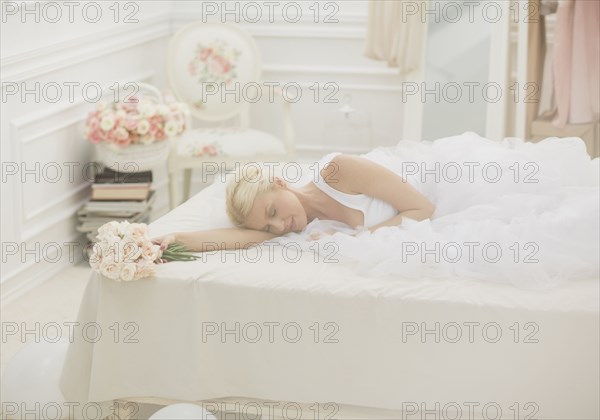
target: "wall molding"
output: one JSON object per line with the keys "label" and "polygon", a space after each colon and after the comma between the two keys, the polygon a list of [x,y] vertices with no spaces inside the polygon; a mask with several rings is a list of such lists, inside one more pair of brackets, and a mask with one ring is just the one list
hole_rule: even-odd
{"label": "wall molding", "polygon": [[[333,26],[330,28],[310,26],[301,26],[292,28],[263,25],[256,24],[252,25],[248,24],[244,25],[240,24],[249,33],[253,36],[259,38],[291,38],[320,39],[324,38],[329,39],[346,39],[363,40],[366,36],[366,28],[356,27],[350,27],[342,28]],[[194,19],[189,19],[177,24],[173,24],[175,31],[188,24],[194,22]]]}
{"label": "wall molding", "polygon": [[143,24],[139,24],[134,28],[122,28],[118,30],[111,29],[102,31],[72,40],[61,42],[51,46],[28,51],[3,58],[0,68],[2,73],[2,83],[0,89],[4,91],[4,83],[20,82],[34,78],[66,68],[82,62],[90,61],[109,54],[153,41],[170,35],[170,22],[168,14],[146,19]]}
{"label": "wall molding", "polygon": [[295,65],[291,66],[279,65],[263,65],[262,70],[266,72],[296,73],[319,74],[346,75],[356,75],[383,76],[400,77],[399,71],[391,68],[361,67],[350,68],[346,67],[322,66],[301,66]]}
{"label": "wall molding", "polygon": [[[55,132],[85,120],[86,112],[80,113],[75,117],[69,116],[60,120],[60,114],[74,112],[83,106],[86,102],[82,97],[72,103],[66,104],[56,108],[49,108],[14,119],[10,122],[11,138],[11,144],[15,146],[14,150],[15,154],[12,158],[18,162],[24,162],[24,145],[34,141],[38,141],[48,134]],[[72,216],[79,206],[84,203],[86,199],[78,199],[77,203],[59,212],[56,216],[45,222],[26,229],[25,225],[32,225],[37,215],[57,207],[66,201],[81,195],[81,193],[89,184],[85,182],[78,185],[70,191],[57,197],[40,208],[26,213],[24,198],[24,184],[19,182],[14,193],[16,206],[12,207],[15,211],[14,216],[20,241],[27,241],[50,227]],[[129,77],[127,81],[149,82],[155,77],[155,70],[149,70]],[[32,126],[43,120],[52,121],[59,121],[24,137],[21,132],[26,131],[28,127]],[[110,83],[103,86],[102,92],[107,92]]]}
{"label": "wall molding", "polygon": [[[68,261],[66,257],[64,262],[57,263],[52,263],[49,261],[44,261],[45,267],[35,270],[43,261],[36,261],[26,264],[22,264],[15,270],[3,278],[0,287],[2,291],[0,294],[0,306],[2,307],[10,303],[24,294],[47,281],[63,270],[76,264],[83,260],[83,253],[82,248],[78,248],[75,252],[75,257],[73,262]],[[82,233],[78,233],[71,235],[63,243],[76,242],[82,243],[85,237]],[[60,248],[62,256],[69,255],[68,250],[64,246]]]}

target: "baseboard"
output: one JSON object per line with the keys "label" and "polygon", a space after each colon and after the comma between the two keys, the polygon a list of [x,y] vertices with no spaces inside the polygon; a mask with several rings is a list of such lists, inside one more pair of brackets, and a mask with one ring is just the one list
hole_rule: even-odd
{"label": "baseboard", "polygon": [[[48,261],[33,262],[29,264],[24,268],[18,271],[2,281],[0,285],[0,308],[1,308],[24,295],[31,290],[54,277],[57,273],[83,261],[83,254],[80,248],[75,253],[72,262],[67,258],[63,261],[56,263],[52,263]],[[86,240],[84,234],[78,234],[69,239],[69,242],[75,242],[82,243]],[[68,255],[68,249],[61,249],[62,255]]]}

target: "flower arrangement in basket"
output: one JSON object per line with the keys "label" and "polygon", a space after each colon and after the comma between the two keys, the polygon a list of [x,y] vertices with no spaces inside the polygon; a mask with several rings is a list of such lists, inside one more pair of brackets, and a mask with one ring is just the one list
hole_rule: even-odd
{"label": "flower arrangement in basket", "polygon": [[154,95],[148,95],[141,98],[134,96],[126,98],[122,101],[109,103],[102,101],[97,104],[96,109],[88,113],[84,130],[84,138],[97,146],[99,161],[103,162],[109,166],[116,162],[135,162],[139,164],[138,170],[144,170],[165,160],[168,150],[167,140],[179,136],[187,129],[186,120],[190,112],[187,104],[175,101],[174,97],[169,93],[163,96],[156,88],[145,84],[140,84],[144,88],[151,91]]}
{"label": "flower arrangement in basket", "polygon": [[97,272],[106,277],[116,281],[134,281],[154,275],[157,264],[170,261],[192,261],[200,258],[177,242],[170,244],[166,250],[161,251],[160,246],[154,243],[148,236],[147,225],[143,223],[133,223],[112,221],[101,226],[98,230],[97,240],[94,244],[89,260],[90,266]]}
{"label": "flower arrangement in basket", "polygon": [[159,104],[152,98],[143,98],[139,100],[133,96],[134,101],[128,103],[119,102],[108,105],[104,102],[98,103],[95,111],[89,112],[84,133],[86,139],[95,144],[106,142],[121,147],[126,147],[132,144],[149,144],[178,136],[186,129],[185,119],[189,112],[187,104],[175,102],[164,104]]}

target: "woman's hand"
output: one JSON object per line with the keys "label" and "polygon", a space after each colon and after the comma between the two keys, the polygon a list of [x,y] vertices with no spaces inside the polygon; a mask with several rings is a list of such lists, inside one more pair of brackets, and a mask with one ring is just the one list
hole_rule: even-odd
{"label": "woman's hand", "polygon": [[[160,250],[163,251],[167,249],[172,243],[176,242],[176,235],[174,234],[167,234],[153,239],[151,239],[152,243],[157,244],[155,245],[160,245]],[[167,260],[160,258],[159,259],[160,263],[165,263],[168,261]]]}

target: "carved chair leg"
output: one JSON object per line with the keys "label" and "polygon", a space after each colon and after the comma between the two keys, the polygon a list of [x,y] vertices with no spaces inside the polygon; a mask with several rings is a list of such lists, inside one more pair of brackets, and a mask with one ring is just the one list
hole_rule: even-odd
{"label": "carved chair leg", "polygon": [[172,172],[169,172],[169,202],[170,210],[173,210],[177,205],[177,200],[176,202],[177,194],[177,184],[176,180],[177,178],[176,173]]}
{"label": "carved chair leg", "polygon": [[184,173],[183,192],[183,201],[187,201],[190,197],[191,184],[192,170],[191,168],[187,169],[184,169]]}

